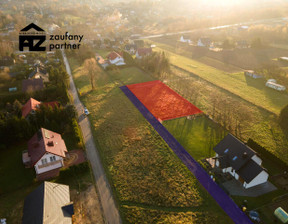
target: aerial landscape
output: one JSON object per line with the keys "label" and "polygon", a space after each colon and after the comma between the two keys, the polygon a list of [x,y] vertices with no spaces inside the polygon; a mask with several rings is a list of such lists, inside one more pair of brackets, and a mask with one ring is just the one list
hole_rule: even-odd
{"label": "aerial landscape", "polygon": [[210,224],[288,223],[288,2],[284,0],[68,0],[0,0],[0,223],[91,224],[110,224],[127,223]]}

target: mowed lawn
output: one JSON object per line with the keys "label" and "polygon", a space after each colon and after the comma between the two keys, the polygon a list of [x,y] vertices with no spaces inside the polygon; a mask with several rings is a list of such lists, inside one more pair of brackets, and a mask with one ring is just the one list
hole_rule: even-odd
{"label": "mowed lawn", "polygon": [[248,79],[245,76],[243,72],[237,73],[227,73],[192,59],[176,54],[171,51],[171,47],[163,44],[157,43],[156,51],[164,51],[168,54],[171,64],[179,67],[189,72],[193,73],[202,78],[218,86],[227,90],[256,105],[266,109],[274,113],[279,114],[282,108],[288,104],[288,96],[286,93],[282,93],[266,87],[263,81]]}
{"label": "mowed lawn", "polygon": [[215,155],[213,148],[223,139],[228,132],[226,131],[220,126],[212,121],[208,118],[203,115],[201,117],[197,117],[192,120],[187,119],[186,117],[165,121],[164,120],[163,124],[167,129],[177,140],[186,150],[194,159],[198,160],[207,158],[211,157]]}
{"label": "mowed lawn", "polygon": [[116,200],[120,208],[120,212],[124,223],[223,223],[232,223],[230,219],[201,186],[195,178],[142,115],[119,88],[122,85],[154,80],[149,75],[134,67],[127,68],[108,72],[104,71],[97,75],[95,91],[89,91],[89,81],[76,60],[69,59],[76,85],[83,94],[81,99],[90,112],[89,116],[96,145],[99,151]]}

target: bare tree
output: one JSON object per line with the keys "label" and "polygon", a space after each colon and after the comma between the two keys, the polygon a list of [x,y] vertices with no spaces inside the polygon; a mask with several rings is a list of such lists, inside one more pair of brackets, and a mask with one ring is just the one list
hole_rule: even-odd
{"label": "bare tree", "polygon": [[96,89],[95,88],[95,79],[96,75],[100,73],[100,69],[97,63],[95,58],[89,58],[91,59],[86,59],[84,62],[84,69],[87,71],[89,78],[92,90]]}

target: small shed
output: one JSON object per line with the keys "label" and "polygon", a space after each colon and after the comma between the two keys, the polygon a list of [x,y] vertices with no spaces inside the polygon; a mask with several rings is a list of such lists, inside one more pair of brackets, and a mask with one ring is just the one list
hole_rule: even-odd
{"label": "small shed", "polygon": [[286,87],[282,85],[278,84],[277,84],[276,80],[272,79],[270,79],[266,82],[266,86],[270,88],[274,89],[278,91],[285,91],[286,89]]}
{"label": "small shed", "polygon": [[9,92],[13,92],[17,91],[17,87],[11,87],[13,88],[9,88]]}
{"label": "small shed", "polygon": [[255,79],[263,78],[263,76],[254,72],[253,70],[248,70],[244,71],[244,74],[247,76],[249,76]]}
{"label": "small shed", "polygon": [[278,59],[283,61],[288,62],[288,57],[281,57]]}
{"label": "small shed", "polygon": [[283,208],[279,207],[274,211],[274,215],[283,223],[288,223],[288,215],[287,213]]}

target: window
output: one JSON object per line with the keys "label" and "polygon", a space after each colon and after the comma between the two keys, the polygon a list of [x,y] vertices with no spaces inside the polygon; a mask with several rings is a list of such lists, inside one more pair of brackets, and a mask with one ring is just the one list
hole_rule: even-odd
{"label": "window", "polygon": [[55,156],[51,156],[50,158],[50,162],[56,161],[56,157]]}
{"label": "window", "polygon": [[235,156],[233,157],[233,161],[234,161],[239,157]]}
{"label": "window", "polygon": [[229,151],[228,147],[224,152],[225,153],[227,153]]}
{"label": "window", "polygon": [[42,164],[43,165],[47,164],[47,159],[45,158],[41,160]]}

